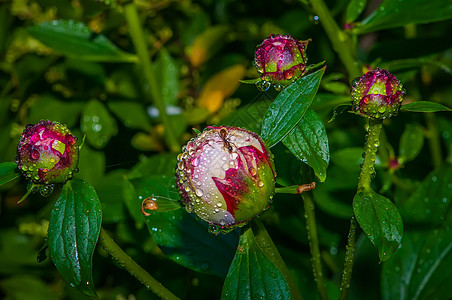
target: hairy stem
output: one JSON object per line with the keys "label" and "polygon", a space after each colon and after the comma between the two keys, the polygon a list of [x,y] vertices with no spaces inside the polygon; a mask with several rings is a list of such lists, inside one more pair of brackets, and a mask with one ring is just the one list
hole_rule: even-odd
{"label": "hairy stem", "polygon": [[167,114],[165,104],[155,76],[152,71],[152,67],[146,42],[145,34],[144,34],[134,2],[133,1],[124,6],[125,17],[129,26],[129,30],[132,41],[134,45],[146,80],[149,85],[150,90],[154,104],[158,109],[160,118],[164,126],[165,132],[165,139],[172,152],[176,152],[180,151],[180,146],[173,127]]}
{"label": "hairy stem", "polygon": [[352,276],[353,265],[356,248],[356,233],[357,223],[354,217],[351,218],[350,227],[346,249],[344,267],[340,289],[341,293],[340,294],[340,300],[346,300],[348,297],[348,293]]}
{"label": "hairy stem", "polygon": [[352,42],[349,35],[339,28],[339,27],[333,18],[329,10],[323,1],[324,0],[310,0],[310,4],[318,16],[320,21],[326,32],[332,44],[334,49],[338,54],[341,60],[346,68],[350,78],[355,78],[363,74],[362,73],[359,64],[355,58],[356,56],[355,51],[352,45]]}
{"label": "hairy stem", "polygon": [[272,262],[280,271],[288,284],[292,294],[293,299],[298,299],[302,300],[303,298],[298,287],[292,277],[287,267],[284,262],[271,238],[262,222],[258,219],[254,219],[251,223],[251,228],[255,236],[256,241],[261,249]]}
{"label": "hairy stem", "polygon": [[[328,299],[328,295],[326,289],[325,281],[322,269],[321,256],[319,248],[319,242],[315,218],[315,212],[313,199],[313,195],[312,191],[307,191],[302,194],[302,198],[304,203],[305,216],[306,222],[306,228],[308,235],[309,244],[310,248],[313,272],[315,281],[317,285],[318,290],[322,300]],[[313,179],[312,169],[306,165],[303,165],[302,170],[303,180],[312,181]]]}
{"label": "hairy stem", "polygon": [[139,265],[128,255],[122,250],[108,234],[102,227],[101,229],[99,239],[100,244],[112,257],[116,262],[124,268],[140,282],[150,290],[163,299],[180,299],[166,288]]}

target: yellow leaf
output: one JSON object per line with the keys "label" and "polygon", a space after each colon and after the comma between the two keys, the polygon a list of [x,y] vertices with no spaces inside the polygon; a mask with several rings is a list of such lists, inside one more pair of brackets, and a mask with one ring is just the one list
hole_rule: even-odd
{"label": "yellow leaf", "polygon": [[225,99],[231,96],[236,90],[240,84],[240,80],[244,77],[245,73],[245,66],[237,64],[223,70],[215,75],[209,79],[201,91],[200,96],[198,102],[200,107],[204,107],[208,109],[211,113],[218,111],[222,105]]}
{"label": "yellow leaf", "polygon": [[220,25],[211,27],[206,30],[200,35],[196,37],[193,43],[187,52],[189,58],[191,63],[194,67],[198,67],[220,50],[225,40],[225,36],[229,30],[228,26],[223,25]]}

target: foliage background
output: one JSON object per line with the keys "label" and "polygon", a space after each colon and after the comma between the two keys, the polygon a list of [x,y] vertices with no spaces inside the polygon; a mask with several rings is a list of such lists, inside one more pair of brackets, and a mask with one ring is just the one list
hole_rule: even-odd
{"label": "foliage background", "polygon": [[[165,129],[152,101],[153,93],[138,62],[122,3],[85,0],[72,1],[15,0],[0,2],[0,162],[14,160],[17,142],[25,125],[47,119],[65,123],[81,138],[86,134],[77,176],[93,184],[101,200],[103,211],[103,225],[129,254],[155,277],[181,298],[215,299],[220,297],[224,279],[236,248],[238,232],[222,237],[222,250],[202,225],[181,232],[180,223],[170,230],[164,220],[146,224],[134,202],[128,182],[144,176],[151,178],[150,186],[157,189],[171,180],[176,160],[165,140]],[[353,198],[356,188],[365,132],[363,119],[345,112],[329,123],[334,106],[349,102],[349,77],[316,16],[303,1],[136,1],[149,52],[161,96],[168,108],[169,122],[175,130],[177,143],[182,146],[193,134],[191,128],[202,128],[209,124],[227,124],[245,126],[259,132],[259,125],[267,108],[276,95],[275,91],[260,92],[252,85],[239,84],[240,79],[257,77],[252,61],[255,47],[271,33],[289,34],[299,39],[312,39],[307,50],[310,64],[326,60],[327,69],[312,107],[325,122],[329,140],[331,160],[325,183],[319,184],[315,191],[316,210],[324,270],[330,297],[337,297]],[[377,252],[362,233],[359,238],[350,299],[403,299],[417,296],[421,299],[446,299],[452,296],[448,290],[452,281],[451,226],[450,207],[451,196],[452,126],[449,113],[402,113],[385,123],[373,188],[394,201],[401,211],[405,224],[405,246],[387,263],[379,264]],[[452,87],[451,83],[452,51],[450,4],[445,1],[415,1],[430,16],[447,14],[440,18],[426,18],[421,22],[401,12],[393,26],[368,28],[369,34],[354,35],[353,43],[360,61],[365,64],[389,68],[403,83],[407,92],[404,104],[427,99],[452,108]],[[35,194],[20,205],[15,204],[26,188],[25,181],[1,187],[0,248],[0,297],[10,299],[83,299],[84,295],[66,285],[48,258],[38,264],[36,257],[44,243],[50,212],[56,197],[43,198]],[[261,217],[306,299],[316,299],[302,203],[298,196],[277,195],[270,211]],[[154,296],[111,261],[109,257],[99,246],[94,257],[93,275],[98,296],[103,299],[147,299]],[[376,1],[326,1],[330,11],[341,26],[346,21],[363,20],[379,5]],[[279,143],[274,149],[279,184],[301,184],[300,162]],[[82,41],[99,38],[100,33],[117,46],[94,57]],[[42,22],[62,19],[75,21],[61,21],[62,34],[45,36],[43,27],[34,27]],[[390,157],[398,157],[403,164],[401,169],[390,169]],[[207,245],[191,244],[193,240],[208,241]],[[48,48],[35,38],[54,43]]]}

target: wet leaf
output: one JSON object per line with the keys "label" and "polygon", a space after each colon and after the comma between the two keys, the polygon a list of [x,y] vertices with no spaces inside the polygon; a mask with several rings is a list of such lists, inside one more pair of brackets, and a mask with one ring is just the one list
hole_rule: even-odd
{"label": "wet leaf", "polygon": [[257,243],[253,232],[251,228],[247,228],[241,235],[238,247],[227,276],[223,288],[221,300],[234,299],[292,299],[288,284],[280,271],[264,253]]}
{"label": "wet leaf", "polygon": [[117,135],[117,125],[115,120],[110,114],[103,104],[97,100],[92,100],[84,105],[81,121],[81,128],[84,133],[86,133],[86,138],[89,143],[95,148],[100,149],[104,147],[109,141],[111,137]]}
{"label": "wet leaf", "polygon": [[126,127],[136,129],[140,129],[146,132],[150,130],[151,126],[149,118],[143,105],[139,103],[127,101],[112,101],[108,103],[108,107],[121,121]]}
{"label": "wet leaf", "polygon": [[48,241],[50,256],[61,275],[69,284],[89,296],[96,296],[92,276],[92,258],[99,235],[102,217],[100,202],[95,190],[90,184],[78,179],[73,179],[65,184],[51,214],[48,235]]}
{"label": "wet leaf", "polygon": [[450,280],[452,276],[452,231],[450,222],[445,228],[437,229],[426,232],[411,232],[404,234],[401,249],[396,252],[391,260],[383,264],[381,275],[381,287],[382,299],[389,300],[403,300],[407,299],[418,300],[443,299],[452,299],[452,290],[450,287]]}
{"label": "wet leaf", "polygon": [[451,205],[452,185],[452,166],[449,164],[445,164],[427,175],[422,183],[417,188],[410,198],[405,201],[399,203],[400,210],[405,222],[438,225],[450,218]]}
{"label": "wet leaf", "polygon": [[452,109],[449,108],[439,103],[427,101],[416,101],[418,102],[414,102],[401,106],[401,110],[405,111],[416,112],[431,112],[448,111],[452,111]]}
{"label": "wet leaf", "polygon": [[383,196],[378,194],[371,190],[357,192],[353,200],[353,211],[359,224],[367,236],[378,250],[379,256],[381,262],[387,261],[398,248],[402,239],[403,229],[403,225],[401,217],[397,208],[391,201]]}
{"label": "wet leaf", "polygon": [[313,110],[308,110],[302,119],[290,133],[283,139],[283,143],[296,157],[310,166],[314,171],[316,175],[322,183],[326,178],[326,172],[329,162],[330,157],[329,152],[328,140],[324,124]]}
{"label": "wet leaf", "polygon": [[423,144],[424,140],[423,129],[421,125],[415,124],[407,124],[403,133],[400,140],[399,149],[399,159],[402,163],[405,162],[410,161],[416,158],[422,149]]}
{"label": "wet leaf", "polygon": [[284,138],[298,123],[307,111],[313,100],[317,91],[325,69],[325,67],[313,73],[301,78],[283,90],[278,96],[268,110],[263,121],[261,136],[269,147],[273,146]]}
{"label": "wet leaf", "polygon": [[422,0],[384,0],[375,10],[374,12],[367,17],[353,29],[353,33],[361,34],[391,28],[402,26],[409,24],[422,24],[444,20],[452,18],[452,6],[447,4],[442,0],[432,0],[428,1]]}
{"label": "wet leaf", "polygon": [[71,20],[54,20],[47,22],[43,22],[36,26],[28,27],[28,32],[35,38],[47,46],[64,55],[80,59],[103,62],[137,62],[137,56],[124,52],[118,48],[102,34],[98,34],[92,31],[89,27],[82,23]]}
{"label": "wet leaf", "polygon": [[12,181],[20,176],[17,165],[15,162],[2,162],[4,163],[0,163],[0,186]]}
{"label": "wet leaf", "polygon": [[[181,209],[163,212],[148,210],[149,216],[144,218],[147,226],[154,239],[166,255],[173,261],[193,270],[224,276],[227,272],[229,266],[232,260],[238,239],[238,235],[236,231],[230,233],[226,235],[213,236],[208,231],[208,224],[197,219],[194,214],[189,214],[183,208]],[[156,196],[161,196],[171,199],[180,199],[173,177],[170,178],[162,176],[151,176],[144,178],[134,179],[130,181],[134,187],[138,198],[130,199],[129,208],[135,211],[140,211],[142,200],[149,197]]]}

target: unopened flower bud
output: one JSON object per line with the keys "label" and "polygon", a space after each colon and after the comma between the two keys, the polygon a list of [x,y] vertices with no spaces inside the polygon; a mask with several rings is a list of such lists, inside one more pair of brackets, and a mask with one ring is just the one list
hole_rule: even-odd
{"label": "unopened flower bud", "polygon": [[307,61],[306,54],[306,48],[309,41],[300,41],[295,39],[289,35],[271,35],[258,46],[255,52],[254,64],[262,80],[259,84],[268,88],[271,83],[277,90],[288,85],[296,80],[305,73]]}
{"label": "unopened flower bud", "polygon": [[27,125],[23,133],[17,149],[17,163],[19,168],[26,177],[36,184],[51,184],[64,182],[72,177],[73,173],[76,169],[78,163],[79,149],[76,143],[76,137],[70,132],[66,126],[56,122],[46,121],[42,121],[37,124],[31,124]]}
{"label": "unopened flower bud", "polygon": [[194,211],[198,217],[212,225],[220,231],[224,233],[228,232],[237,226],[243,226],[250,220],[264,211],[269,207],[275,188],[275,170],[272,155],[259,136],[254,133],[244,129],[228,127],[207,127],[207,129],[196,137],[190,140],[178,157],[178,163],[176,173],[177,184],[187,211]]}
{"label": "unopened flower bud", "polygon": [[377,69],[368,72],[359,78],[355,79],[352,83],[352,88],[351,93],[353,105],[353,111],[358,114],[372,118],[379,119],[385,119],[397,114],[401,105],[405,91],[402,85],[396,77],[384,69],[375,68]]}

